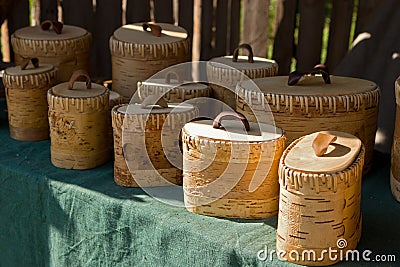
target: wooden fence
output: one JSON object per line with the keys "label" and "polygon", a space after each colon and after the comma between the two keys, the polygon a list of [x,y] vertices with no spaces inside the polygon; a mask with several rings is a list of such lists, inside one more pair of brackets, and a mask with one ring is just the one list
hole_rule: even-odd
{"label": "wooden fence", "polygon": [[[326,63],[332,71],[348,51],[351,37],[362,31],[363,27],[382,1],[374,0],[235,0],[46,0],[35,0],[30,4],[29,0],[19,0],[18,4],[2,28],[3,59],[8,59],[8,52],[9,36],[18,28],[38,23],[45,19],[62,19],[65,24],[77,25],[88,29],[93,35],[92,66],[93,76],[100,79],[111,79],[111,68],[108,41],[114,30],[126,23],[150,21],[174,23],[183,26],[193,36],[192,59],[203,60],[231,53],[241,40],[253,44],[256,55],[268,56],[268,46],[274,47],[270,56],[279,62],[280,74],[287,74],[291,69],[293,59],[297,59],[297,69],[302,70],[309,69],[321,61],[321,53],[325,44]],[[325,29],[329,29],[329,35],[326,45],[323,39]],[[12,51],[10,51],[10,59],[12,62]],[[351,22],[356,18],[356,23]]]}

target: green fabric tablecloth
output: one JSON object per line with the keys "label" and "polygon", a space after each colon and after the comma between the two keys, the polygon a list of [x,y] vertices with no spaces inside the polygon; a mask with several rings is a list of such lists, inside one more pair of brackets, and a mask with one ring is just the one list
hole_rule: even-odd
{"label": "green fabric tablecloth", "polygon": [[[277,216],[264,220],[233,220],[203,216],[190,213],[183,208],[169,205],[150,197],[142,189],[123,188],[116,185],[113,180],[112,161],[93,170],[81,171],[59,169],[51,165],[49,141],[33,142],[15,141],[9,137],[4,101],[0,102],[0,266],[275,266],[294,266],[277,259],[262,261],[257,258],[257,253],[262,249],[274,250]],[[363,234],[358,250],[370,249],[375,254],[396,254],[397,263],[357,262],[342,262],[336,266],[400,266],[400,205],[391,196],[389,184],[390,156],[376,153],[373,170],[364,178],[362,192]],[[176,203],[182,202],[182,193],[171,196]]]}

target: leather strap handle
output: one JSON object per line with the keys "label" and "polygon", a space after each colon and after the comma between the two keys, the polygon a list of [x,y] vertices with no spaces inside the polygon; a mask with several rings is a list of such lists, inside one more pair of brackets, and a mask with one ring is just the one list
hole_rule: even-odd
{"label": "leather strap handle", "polygon": [[144,109],[148,106],[151,105],[157,105],[161,107],[162,108],[168,108],[168,104],[166,100],[158,95],[150,95],[146,97],[141,104],[141,108]]}
{"label": "leather strap handle", "polygon": [[330,76],[328,69],[325,65],[321,64],[317,64],[311,71],[304,72],[294,71],[289,74],[288,85],[291,86],[295,85],[299,82],[302,77],[307,76],[314,76],[317,74],[321,74],[325,84],[329,84],[331,83]]}
{"label": "leather strap handle", "polygon": [[150,31],[153,35],[157,37],[161,37],[162,27],[154,23],[143,23],[142,26],[144,31],[148,31],[149,28],[150,30]]}
{"label": "leather strap handle", "polygon": [[241,44],[234,50],[234,51],[232,59],[233,62],[237,62],[238,58],[239,51],[240,49],[244,49],[248,51],[248,62],[250,63],[254,63],[253,54],[254,56],[252,48],[249,44],[245,43]]}
{"label": "leather strap handle", "polygon": [[173,70],[168,71],[165,75],[165,82],[166,84],[170,84],[171,80],[171,76],[174,75],[180,84],[184,82],[183,81],[179,74],[175,71]]}
{"label": "leather strap handle", "polygon": [[326,153],[329,146],[329,145],[337,140],[337,136],[332,135],[323,133],[319,133],[315,138],[313,141],[312,146],[316,156],[319,157],[323,156]]}
{"label": "leather strap handle", "polygon": [[41,23],[41,29],[44,30],[49,30],[51,27],[57,34],[61,34],[62,32],[63,27],[63,23],[56,20],[46,20]]}
{"label": "leather strap handle", "polygon": [[221,120],[227,117],[233,117],[238,119],[241,120],[242,123],[247,131],[251,130],[250,129],[250,125],[248,121],[244,115],[240,113],[236,112],[228,111],[223,111],[214,119],[213,124],[213,128],[215,128],[217,129],[221,127]]}
{"label": "leather strap handle", "polygon": [[70,78],[69,82],[68,83],[68,89],[71,90],[73,89],[73,86],[76,81],[79,77],[85,77],[86,79],[86,87],[87,89],[91,89],[91,80],[90,76],[86,70],[80,69],[75,71],[74,71]]}
{"label": "leather strap handle", "polygon": [[38,68],[39,66],[39,59],[37,58],[24,58],[21,63],[20,65],[21,69],[21,70],[25,70],[29,64],[31,62],[34,68]]}

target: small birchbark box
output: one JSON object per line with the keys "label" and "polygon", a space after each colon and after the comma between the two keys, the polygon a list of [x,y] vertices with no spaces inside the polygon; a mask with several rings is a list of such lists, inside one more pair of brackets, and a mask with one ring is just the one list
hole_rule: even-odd
{"label": "small birchbark box", "polygon": [[[226,111],[217,116],[214,121],[203,120],[187,123],[182,130],[183,150],[183,184],[185,205],[188,210],[195,213],[212,216],[237,218],[256,219],[269,217],[277,214],[278,208],[279,187],[278,182],[278,163],[285,147],[285,136],[282,130],[271,125],[266,124],[248,123],[244,116],[233,112]],[[232,116],[243,120],[225,120]]]}
{"label": "small birchbark box", "polygon": [[137,81],[143,81],[158,72],[172,65],[185,62],[189,60],[189,42],[188,35],[185,29],[171,24],[161,23],[157,24],[147,23],[137,23],[123,26],[116,30],[110,38],[109,42],[112,59],[112,72],[113,90],[121,94],[127,102],[132,97],[136,90]]}
{"label": "small birchbark box", "polygon": [[182,185],[182,172],[181,168],[182,160],[182,156],[179,147],[179,139],[180,131],[184,124],[197,116],[197,110],[194,106],[183,103],[167,103],[161,96],[151,95],[140,104],[123,104],[114,107],[112,111],[112,122],[114,134],[114,153],[115,157],[114,168],[114,180],[118,185],[128,187],[142,187],[165,186],[173,184]]}
{"label": "small birchbark box", "polygon": [[[280,161],[279,170],[280,195],[277,234],[277,252],[286,260],[304,265],[322,266],[334,264],[340,260],[340,255],[346,255],[346,250],[355,250],[361,235],[361,218],[360,207],[362,174],[365,150],[360,140],[355,136],[340,132],[329,131],[313,133],[298,139],[291,143],[284,152]],[[337,251],[331,257],[326,253],[329,249]],[[309,251],[313,252],[310,257]]]}
{"label": "small birchbark box", "polygon": [[3,76],[3,81],[5,88],[9,122],[10,136],[16,140],[29,141],[35,141],[44,140],[49,138],[48,107],[46,97],[47,92],[56,82],[56,76],[57,70],[51,64],[39,64],[38,58],[32,58],[32,64],[28,64],[30,60],[23,62],[21,66],[12,67],[5,70]]}
{"label": "small birchbark box", "polygon": [[[51,148],[51,163],[57,167],[68,169],[88,169],[96,167],[104,163],[110,159],[110,153],[111,137],[109,133],[109,123],[110,119],[109,108],[109,90],[101,85],[92,83],[87,72],[82,70],[77,70],[71,77],[69,83],[61,83],[48,90],[47,97],[49,108],[49,117]],[[81,82],[75,81],[82,76],[86,78],[86,82]]]}
{"label": "small birchbark box", "polygon": [[[235,50],[233,56],[228,56],[213,58],[207,64],[207,74],[212,90],[212,96],[228,105],[234,110],[236,105],[235,87],[238,82],[243,80],[243,74],[252,79],[273,76],[277,75],[278,71],[278,65],[275,61],[253,56],[253,54],[251,46],[247,44],[242,44],[237,48]],[[248,51],[248,56],[238,56],[239,49],[244,49]]]}
{"label": "small birchbark box", "polygon": [[273,115],[274,121],[277,126],[285,130],[288,140],[287,144],[300,137],[317,131],[330,130],[345,132],[352,134],[361,139],[366,148],[364,173],[368,172],[372,164],[372,160],[377,124],[380,90],[376,84],[370,81],[361,79],[328,75],[331,83],[326,85],[320,76],[306,76],[295,85],[288,85],[288,76],[281,76],[256,79],[251,82],[246,81],[238,84],[237,92],[239,96],[236,109],[244,115],[251,121],[255,120],[254,115],[259,113],[258,120],[272,117],[262,116],[266,111]]}
{"label": "small birchbark box", "polygon": [[390,181],[392,194],[396,200],[400,202],[400,78],[398,78],[395,83],[396,108],[395,130],[394,131],[392,149]]}
{"label": "small birchbark box", "polygon": [[[91,33],[84,29],[76,26],[67,25],[63,25],[59,22],[53,21],[45,21],[39,26],[22,28],[14,32],[11,37],[11,41],[15,57],[15,62],[18,66],[25,58],[38,58],[40,62],[50,64],[58,68],[57,83],[67,82],[75,70],[82,69],[89,71],[90,53],[92,38]],[[50,24],[55,25],[50,28]]]}

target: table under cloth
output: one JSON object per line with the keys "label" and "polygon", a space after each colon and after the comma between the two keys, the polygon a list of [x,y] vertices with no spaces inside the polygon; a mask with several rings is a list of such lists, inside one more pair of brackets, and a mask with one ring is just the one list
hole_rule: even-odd
{"label": "table under cloth", "polygon": [[[245,220],[216,218],[193,214],[180,207],[168,205],[147,195],[141,188],[123,188],[116,185],[113,180],[113,166],[111,162],[97,168],[83,171],[59,169],[53,166],[50,161],[50,141],[30,142],[15,141],[9,137],[4,100],[0,102],[0,266],[274,266],[294,266],[290,263],[278,261],[276,254],[272,261],[268,259],[264,261],[257,258],[258,251],[267,249],[268,253],[275,249],[277,216],[264,220]],[[387,263],[378,266],[400,266],[400,205],[391,196],[389,182],[390,156],[376,153],[373,170],[364,178],[362,192],[363,234],[358,250],[370,249],[375,254],[396,254],[397,263]],[[348,262],[341,263],[336,266],[377,266],[377,262]],[[183,194],[173,196],[172,202],[182,203]]]}

